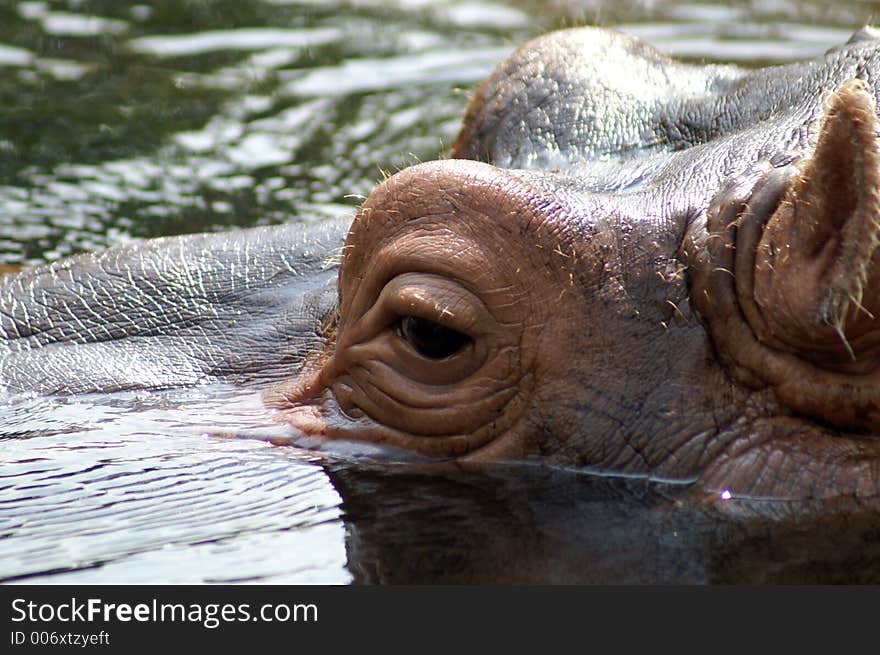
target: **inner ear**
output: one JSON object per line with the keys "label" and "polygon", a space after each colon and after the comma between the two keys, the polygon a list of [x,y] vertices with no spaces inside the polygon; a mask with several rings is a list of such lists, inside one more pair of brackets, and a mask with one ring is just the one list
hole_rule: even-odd
{"label": "inner ear", "polygon": [[880,336],[880,328],[874,318],[880,309],[880,262],[876,252],[880,234],[880,149],[877,142],[878,124],[874,99],[864,83],[854,79],[835,92],[828,103],[814,151],[780,205],[768,221],[755,255],[754,300],[763,318],[757,335],[772,346],[791,351],[829,369],[875,368],[874,352]]}
{"label": "inner ear", "polygon": [[854,79],[834,92],[828,101],[812,153],[795,167],[763,168],[719,193],[708,209],[705,232],[698,229],[686,241],[693,301],[707,322],[719,355],[732,375],[753,388],[770,389],[777,403],[796,414],[809,416],[841,429],[874,432],[880,427],[880,305],[880,153],[877,141],[878,124],[874,98],[864,83]]}

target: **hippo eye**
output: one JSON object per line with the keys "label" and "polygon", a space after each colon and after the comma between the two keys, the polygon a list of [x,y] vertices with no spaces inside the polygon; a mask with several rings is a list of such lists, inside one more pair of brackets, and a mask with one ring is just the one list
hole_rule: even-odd
{"label": "hippo eye", "polygon": [[469,336],[430,320],[413,316],[406,316],[399,321],[398,332],[402,338],[408,342],[419,355],[430,359],[445,359],[457,353],[471,341]]}

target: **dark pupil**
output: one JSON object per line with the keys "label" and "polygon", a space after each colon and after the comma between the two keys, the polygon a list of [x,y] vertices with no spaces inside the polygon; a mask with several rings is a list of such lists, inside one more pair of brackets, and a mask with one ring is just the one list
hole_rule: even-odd
{"label": "dark pupil", "polygon": [[468,336],[432,321],[417,317],[409,316],[403,318],[400,323],[400,334],[422,356],[433,359],[441,359],[449,357],[461,350],[470,340]]}

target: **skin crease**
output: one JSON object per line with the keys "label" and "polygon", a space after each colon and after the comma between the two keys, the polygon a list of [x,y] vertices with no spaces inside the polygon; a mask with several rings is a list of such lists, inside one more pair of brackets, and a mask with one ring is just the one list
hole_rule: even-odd
{"label": "skin crease", "polygon": [[[694,482],[699,492],[780,498],[874,497],[880,485],[880,426],[871,415],[877,384],[870,376],[854,403],[839,341],[831,347],[831,365],[813,366],[809,343],[799,352],[783,343],[785,328],[762,334],[753,307],[755,250],[769,218],[766,239],[793,239],[784,217],[810,187],[833,207],[840,179],[854,179],[847,189],[863,188],[877,173],[864,173],[865,157],[849,165],[843,152],[876,150],[874,99],[862,82],[847,85],[818,113],[805,147],[779,167],[756,155],[739,175],[709,191],[704,205],[677,207],[674,199],[655,209],[660,182],[642,192],[596,197],[589,192],[591,173],[551,171],[551,175],[575,177],[573,184],[554,184],[523,169],[546,166],[546,159],[527,152],[547,144],[504,146],[506,125],[518,125],[504,112],[533,107],[516,99],[516,92],[530,97],[529,80],[543,52],[553,52],[554,37],[567,48],[573,31],[541,39],[521,49],[477,92],[452,155],[485,159],[488,163],[449,160],[420,165],[399,173],[380,186],[362,206],[346,242],[339,280],[340,305],[324,351],[312,359],[300,374],[266,396],[281,420],[304,434],[392,445],[463,464],[527,458],[604,472]],[[420,357],[397,326],[411,314],[466,334],[470,345],[447,361]],[[758,265],[757,302],[767,316],[783,303],[767,291],[768,265]],[[557,162],[582,156],[587,146],[576,144],[550,154]],[[668,61],[645,45],[626,46],[658,67]],[[869,185],[861,214],[877,215],[876,185]],[[645,174],[639,161],[621,164],[617,179]],[[683,153],[677,166],[697,173],[701,155]],[[818,262],[837,286],[848,273]],[[731,70],[716,70],[718,87],[730,87]],[[815,218],[836,235],[842,219]],[[490,165],[493,160],[517,160],[511,172]],[[599,133],[592,148],[619,148]],[[874,334],[871,319],[861,318],[859,334]],[[858,361],[860,374],[877,368],[873,359]],[[677,167],[673,164],[654,173],[661,180]],[[626,115],[611,131],[626,134]],[[828,184],[818,172],[836,169]],[[871,251],[859,259],[870,269]]]}

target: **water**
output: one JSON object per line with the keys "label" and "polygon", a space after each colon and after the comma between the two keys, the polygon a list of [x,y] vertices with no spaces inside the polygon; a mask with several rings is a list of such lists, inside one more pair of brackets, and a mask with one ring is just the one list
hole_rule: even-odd
{"label": "water", "polygon": [[[571,1],[295,0],[118,3],[108,0],[0,1],[0,272],[138,238],[348,215],[386,173],[442,155],[453,140],[470,94],[496,63],[523,41],[551,29],[583,23],[620,26],[685,59],[764,65],[821,54],[877,14],[878,4],[801,2],[707,3]],[[806,525],[791,506],[731,499],[723,509],[678,504],[683,488],[649,481],[602,478],[525,464],[468,474],[426,475],[413,464],[370,464],[357,457],[326,455],[223,434],[271,429],[257,394],[222,386],[179,391],[57,398],[0,398],[0,580],[31,582],[239,582],[310,583],[471,581],[658,582],[877,580],[877,536],[872,514],[851,513],[844,530],[832,519]]]}

